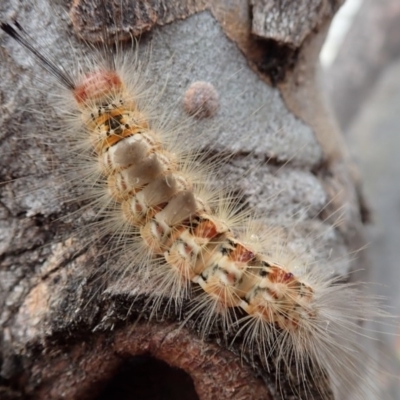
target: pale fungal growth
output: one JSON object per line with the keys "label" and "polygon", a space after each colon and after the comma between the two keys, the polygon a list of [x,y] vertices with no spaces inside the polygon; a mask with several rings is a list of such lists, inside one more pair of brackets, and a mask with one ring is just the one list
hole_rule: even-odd
{"label": "pale fungal growth", "polygon": [[[164,307],[163,298],[171,298],[167,305],[178,312],[189,305],[189,317],[201,322],[200,331],[205,335],[216,326],[223,328],[222,336],[242,340],[243,351],[250,355],[250,361],[259,362],[268,370],[272,358],[277,368],[293,368],[297,376],[292,377],[293,385],[310,370],[316,385],[320,376],[328,376],[337,400],[352,390],[360,400],[369,390],[368,381],[374,379],[363,369],[364,353],[358,339],[366,333],[358,323],[380,315],[380,311],[368,302],[358,290],[350,285],[337,282],[322,265],[318,273],[286,247],[276,230],[258,228],[249,212],[240,213],[241,205],[222,191],[217,193],[207,183],[213,179],[208,169],[197,165],[196,156],[184,155],[176,141],[157,127],[147,110],[152,101],[137,91],[139,69],[132,71],[137,55],[130,49],[125,53],[117,42],[115,54],[109,46],[104,49],[108,54],[93,54],[93,59],[79,67],[80,75],[71,76],[36,51],[19,26],[3,23],[1,28],[35,55],[47,70],[57,77],[64,91],[65,102],[57,106],[66,114],[64,130],[73,144],[71,148],[74,157],[81,158],[77,168],[95,171],[83,184],[92,189],[93,203],[101,206],[98,214],[105,219],[115,217],[105,232],[126,242],[123,248],[129,263],[111,259],[115,269],[120,268],[125,280],[131,273],[153,288],[153,298],[145,304],[157,314]],[[184,105],[186,112],[197,118],[211,118],[219,107],[218,93],[211,83],[199,81],[192,84],[186,91]],[[321,392],[322,399],[330,394]]]}
{"label": "pale fungal growth", "polygon": [[211,83],[202,81],[199,81],[192,83],[186,91],[183,102],[185,111],[190,115],[192,115],[200,119],[213,117],[217,111],[219,106],[219,102],[218,93],[215,88]]}

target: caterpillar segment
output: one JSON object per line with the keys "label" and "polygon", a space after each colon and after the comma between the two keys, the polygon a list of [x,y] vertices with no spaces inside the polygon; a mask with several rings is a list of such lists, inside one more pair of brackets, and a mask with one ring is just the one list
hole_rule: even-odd
{"label": "caterpillar segment", "polygon": [[300,319],[312,316],[309,305],[313,295],[313,290],[280,265],[268,262],[263,255],[252,249],[250,244],[241,241],[227,223],[216,215],[211,208],[199,195],[194,184],[186,174],[174,154],[167,150],[135,102],[128,100],[123,83],[115,71],[97,71],[84,77],[81,83],[76,86],[74,93],[93,146],[98,157],[101,171],[107,184],[109,195],[120,204],[124,219],[138,231],[150,253],[155,257],[162,257],[177,282],[196,283],[216,306],[217,310],[226,310],[239,307],[248,315],[284,329],[295,329]]}
{"label": "caterpillar segment", "polygon": [[311,287],[297,280],[291,272],[287,272],[280,266],[270,264],[266,261],[261,261],[262,266],[258,270],[259,279],[256,279],[254,284],[244,297],[240,306],[247,314],[276,325],[283,330],[290,330],[294,329],[299,325],[300,319],[307,318],[312,318],[311,303],[313,296],[313,291]]}

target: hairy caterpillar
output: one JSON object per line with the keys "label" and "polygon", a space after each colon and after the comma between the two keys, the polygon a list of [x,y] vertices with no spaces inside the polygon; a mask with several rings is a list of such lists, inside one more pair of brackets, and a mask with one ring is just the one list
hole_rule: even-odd
{"label": "hairy caterpillar", "polygon": [[[161,298],[170,297],[170,302],[179,313],[183,303],[188,302],[204,333],[213,329],[213,324],[222,325],[223,335],[242,336],[244,350],[254,354],[267,369],[267,357],[273,356],[278,367],[294,364],[295,380],[312,369],[316,382],[320,375],[328,374],[338,398],[355,389],[360,399],[369,388],[365,384],[362,350],[357,344],[362,331],[357,321],[369,319],[380,312],[372,308],[364,310],[365,300],[357,290],[348,285],[337,283],[329,271],[313,268],[297,258],[296,251],[289,248],[280,227],[261,228],[254,218],[237,217],[239,205],[229,195],[208,188],[210,173],[198,164],[195,155],[184,151],[177,132],[163,129],[162,117],[154,117],[148,106],[152,102],[141,89],[140,77],[131,75],[135,56],[117,44],[115,55],[107,45],[102,56],[92,55],[80,65],[79,73],[70,76],[47,58],[48,66],[58,77],[64,93],[57,107],[63,112],[63,130],[72,142],[70,154],[81,169],[85,188],[104,218],[104,231],[120,238],[131,261],[113,261],[115,270],[122,267],[123,280],[129,280],[129,274],[139,275],[144,283],[152,283],[155,295],[146,305],[153,306],[156,314],[164,307]],[[3,24],[2,29],[22,43],[28,39],[19,25]]]}

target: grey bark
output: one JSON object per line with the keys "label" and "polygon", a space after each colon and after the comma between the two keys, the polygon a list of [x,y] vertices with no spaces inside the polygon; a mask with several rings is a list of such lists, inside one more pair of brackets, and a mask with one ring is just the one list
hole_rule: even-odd
{"label": "grey bark", "polygon": [[[167,390],[160,382],[166,371],[153,360],[161,360],[186,372],[194,382],[183,386],[178,398],[223,399],[262,399],[297,398],[282,372],[247,364],[248,355],[240,356],[240,343],[230,348],[218,337],[200,340],[193,320],[183,329],[178,315],[169,314],[164,321],[146,321],[150,311],[143,306],[151,289],[135,284],[135,277],[129,277],[129,285],[142,300],[134,302],[133,292],[92,277],[104,260],[99,256],[109,244],[89,242],[89,247],[75,231],[93,219],[93,210],[78,217],[72,213],[85,204],[74,205],[74,195],[61,184],[63,149],[61,145],[48,147],[41,139],[43,120],[27,110],[48,102],[48,86],[46,75],[37,64],[30,65],[26,52],[2,34],[1,93],[2,98],[0,179],[1,185],[0,204],[1,365],[0,398],[71,399],[102,398],[124,368],[131,368],[131,377],[143,371],[143,363],[150,363],[151,372],[144,388],[137,382],[127,386],[135,395],[150,399],[149,387],[160,385],[157,393]],[[171,115],[177,120],[186,118],[182,104],[186,88],[193,82],[201,80],[211,83],[218,93],[219,110],[213,118],[194,122],[187,133],[187,141],[212,154],[233,154],[232,158],[215,177],[215,186],[226,185],[242,193],[247,204],[271,223],[286,227],[298,218],[288,242],[297,251],[319,261],[316,267],[330,266],[335,273],[344,277],[354,265],[347,256],[349,250],[361,248],[362,228],[357,192],[349,170],[348,158],[338,130],[325,108],[318,81],[318,54],[331,18],[339,4],[332,1],[330,11],[319,13],[306,32],[284,41],[265,32],[256,38],[250,34],[251,16],[247,2],[239,1],[188,3],[175,19],[169,12],[164,22],[160,9],[170,2],[155,2],[154,18],[150,18],[143,29],[150,31],[152,51],[149,75],[162,93],[161,105],[177,104]],[[38,42],[40,47],[48,48],[52,58],[69,69],[73,67],[73,58],[67,49],[70,43],[84,55],[92,50],[72,35],[71,27],[59,22],[64,18],[59,4],[48,5],[45,0],[34,2],[38,10],[11,0],[2,4],[2,19],[16,17]],[[293,12],[287,4],[273,18],[285,18],[294,23],[309,11],[305,5]],[[270,1],[272,9],[266,10],[253,1],[253,21],[272,17],[280,2]],[[342,224],[325,236],[332,222],[324,219],[342,209]],[[181,385],[182,375],[171,375],[169,388]],[[149,37],[143,36],[139,49],[147,49]],[[90,15],[84,23],[90,27]],[[82,28],[74,27],[83,37]]]}

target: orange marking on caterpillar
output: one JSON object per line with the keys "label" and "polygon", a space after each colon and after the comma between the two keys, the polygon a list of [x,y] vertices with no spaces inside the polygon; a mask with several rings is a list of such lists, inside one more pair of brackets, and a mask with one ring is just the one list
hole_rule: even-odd
{"label": "orange marking on caterpillar", "polygon": [[81,83],[74,88],[73,94],[78,104],[82,105],[86,103],[101,99],[119,91],[123,88],[123,84],[119,76],[115,71],[100,70],[86,74]]}

